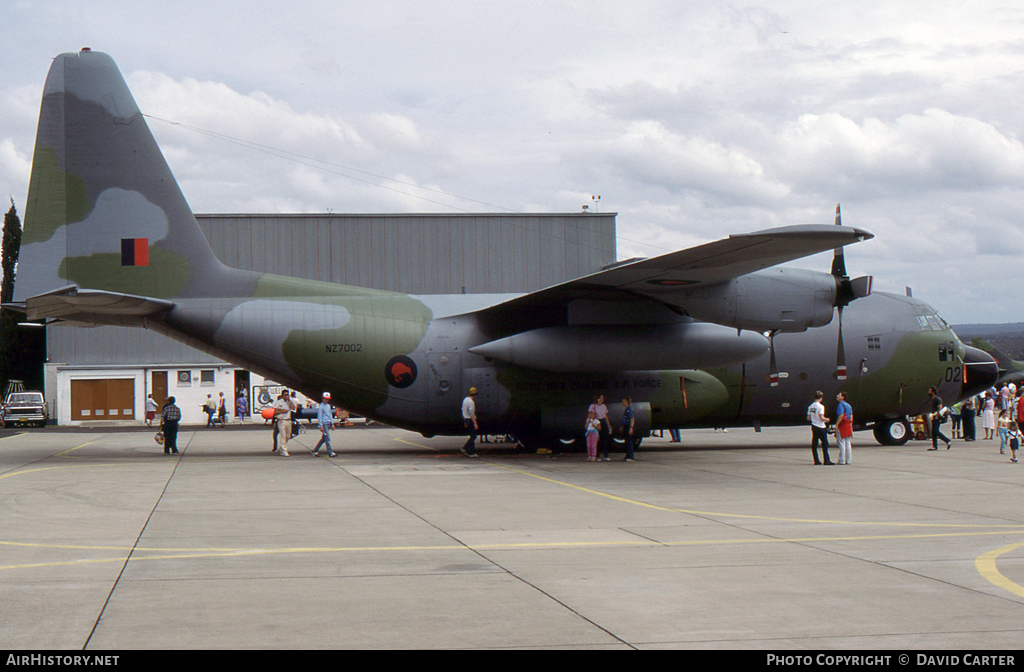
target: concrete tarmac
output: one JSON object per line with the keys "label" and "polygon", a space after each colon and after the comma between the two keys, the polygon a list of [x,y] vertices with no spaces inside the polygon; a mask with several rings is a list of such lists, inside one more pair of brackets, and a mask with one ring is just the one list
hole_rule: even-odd
{"label": "concrete tarmac", "polygon": [[339,458],[312,457],[307,450],[320,435],[315,429],[292,440],[289,458],[271,455],[268,430],[183,429],[180,455],[166,457],[149,432],[29,430],[0,440],[0,649],[175,649],[456,648],[961,649],[1019,648],[1024,624],[1024,468],[998,453],[998,442],[954,443],[953,449],[930,452],[922,441],[898,448],[880,447],[867,432],[855,435],[852,466],[812,466],[807,428],[684,432],[681,445],[658,438],[646,439],[636,462],[587,463],[583,454],[548,457],[516,453],[509,444],[481,444],[479,460],[457,455],[463,439],[421,436],[380,426],[336,430],[332,435]]}

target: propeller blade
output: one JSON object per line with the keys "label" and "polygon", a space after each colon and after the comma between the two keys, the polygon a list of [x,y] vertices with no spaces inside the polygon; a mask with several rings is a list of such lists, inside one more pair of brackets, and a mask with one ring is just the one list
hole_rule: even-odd
{"label": "propeller blade", "polygon": [[[837,279],[848,279],[845,263],[844,248],[839,247],[834,249],[834,257],[831,272]],[[837,204],[835,214],[835,224],[841,227],[841,219],[840,204]]]}
{"label": "propeller blade", "polygon": [[851,287],[854,298],[861,298],[870,295],[873,281],[873,275],[857,277],[851,281]]}
{"label": "propeller blade", "polygon": [[847,380],[847,370],[845,358],[845,352],[842,327],[842,317],[843,309],[841,306],[837,308],[838,312],[838,326],[837,359],[836,376],[838,380]]}
{"label": "propeller blade", "polygon": [[769,377],[769,382],[771,387],[775,387],[779,385],[779,378],[774,345],[774,339],[776,331],[769,332],[770,357],[769,368],[770,366]]}

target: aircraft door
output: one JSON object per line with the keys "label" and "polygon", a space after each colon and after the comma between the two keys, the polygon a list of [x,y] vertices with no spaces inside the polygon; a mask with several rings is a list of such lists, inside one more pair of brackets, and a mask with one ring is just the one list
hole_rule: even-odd
{"label": "aircraft door", "polygon": [[495,381],[495,369],[491,367],[470,368],[465,372],[468,379],[464,383],[463,397],[467,394],[470,387],[476,387],[478,391],[475,401],[476,412],[479,422],[493,421],[502,416],[508,408],[509,402],[509,396],[506,390]]}
{"label": "aircraft door", "polygon": [[162,408],[166,402],[168,394],[168,371],[152,371],[152,396],[157,405],[158,410]]}
{"label": "aircraft door", "polygon": [[427,407],[428,417],[435,422],[448,422],[461,423],[461,405],[464,394],[461,381],[461,364],[460,353],[454,352],[427,353],[428,374],[427,379]]}

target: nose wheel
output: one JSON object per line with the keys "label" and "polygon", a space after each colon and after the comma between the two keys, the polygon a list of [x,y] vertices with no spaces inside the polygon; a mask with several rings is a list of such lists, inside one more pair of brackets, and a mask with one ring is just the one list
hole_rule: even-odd
{"label": "nose wheel", "polygon": [[873,432],[876,439],[880,444],[888,446],[901,446],[907,443],[912,435],[911,428],[905,419],[896,419],[881,422],[874,425]]}

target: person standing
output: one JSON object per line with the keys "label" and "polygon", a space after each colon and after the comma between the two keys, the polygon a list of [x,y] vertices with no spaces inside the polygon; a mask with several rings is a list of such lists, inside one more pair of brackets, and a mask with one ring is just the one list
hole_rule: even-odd
{"label": "person standing", "polygon": [[589,411],[585,427],[585,434],[588,457],[587,461],[592,462],[597,462],[597,451],[601,422],[596,418],[596,414],[592,411]]}
{"label": "person standing", "polygon": [[958,402],[951,407],[951,412],[950,416],[951,420],[951,430],[952,438],[964,438],[962,430],[962,402]]}
{"label": "person standing", "polygon": [[246,415],[248,415],[248,398],[243,390],[242,393],[237,397],[236,404],[236,416],[239,422],[243,423]]}
{"label": "person standing", "polygon": [[175,405],[175,397],[168,397],[167,402],[162,410],[162,414],[161,427],[164,434],[164,454],[176,454],[179,452],[177,448],[176,442],[181,416],[181,409]]}
{"label": "person standing", "polygon": [[145,421],[148,427],[152,427],[152,423],[155,418],[156,412],[158,410],[158,406],[151,394],[147,396],[145,404]]}
{"label": "person standing", "polygon": [[1020,448],[1021,442],[1024,438],[1018,427],[1018,423],[1014,421],[1011,421],[1009,427],[1009,432],[1008,441],[1011,451],[1011,463],[1018,463],[1017,452]]}
{"label": "person standing", "polygon": [[972,396],[963,402],[961,406],[962,435],[965,442],[975,441],[976,435],[977,396]]}
{"label": "person standing", "polygon": [[318,456],[321,445],[326,445],[328,457],[335,457],[336,453],[332,450],[330,432],[334,425],[334,413],[333,408],[330,403],[331,397],[330,392],[324,392],[322,396],[322,401],[319,405],[318,410],[318,426],[322,434],[320,439],[311,452],[313,456]]}
{"label": "person standing", "polygon": [[1000,454],[1005,454],[1008,438],[1010,430],[1009,426],[1012,421],[1008,410],[1001,410],[998,415],[997,422],[997,428],[1000,438]]}
{"label": "person standing", "polygon": [[986,391],[982,407],[982,426],[985,431],[985,440],[993,439],[996,428],[995,419],[995,401],[991,391]]}
{"label": "person standing", "polygon": [[292,435],[292,415],[294,410],[287,389],[280,394],[278,399],[274,405],[274,419],[277,437],[276,445],[279,455],[286,457],[290,455],[287,449],[287,444]]}
{"label": "person standing", "polygon": [[937,450],[937,441],[940,439],[946,443],[947,451],[951,445],[951,441],[941,433],[943,401],[938,395],[935,387],[930,387],[928,393],[930,399],[931,417],[931,429],[933,448],[927,450]]}
{"label": "person standing", "polygon": [[634,453],[635,443],[635,415],[631,405],[631,399],[628,397],[623,397],[622,403],[624,409],[621,422],[621,428],[625,442],[626,454],[623,461],[635,461]]}
{"label": "person standing", "polygon": [[470,387],[468,394],[464,399],[462,405],[462,415],[465,429],[469,435],[468,440],[460,450],[461,453],[470,457],[477,457],[475,449],[475,443],[479,430],[479,426],[477,420],[475,406],[475,397],[479,391],[474,387]]}
{"label": "person standing", "polygon": [[216,406],[211,394],[208,394],[207,398],[203,405],[203,410],[208,416],[208,420],[206,428],[213,427],[215,423],[213,419],[216,412]]}
{"label": "person standing", "polygon": [[299,400],[296,391],[292,390],[288,399],[290,403],[292,411],[290,415],[291,421],[291,432],[290,437],[293,438],[301,433],[301,425],[299,421],[298,411],[303,407]]}
{"label": "person standing", "polygon": [[598,452],[597,460],[610,461],[609,451],[610,451],[609,445],[611,441],[611,430],[610,423],[607,416],[608,410],[605,401],[604,395],[598,395],[588,409],[588,413],[594,413],[599,423]]}
{"label": "person standing", "polygon": [[[828,442],[826,429],[828,421],[823,403],[823,392],[816,390],[813,403],[808,408],[807,416],[812,428],[812,443],[811,447],[815,465],[832,465],[828,452]],[[823,461],[819,461],[817,448],[820,441]]]}
{"label": "person standing", "polygon": [[839,450],[838,465],[847,465],[851,464],[851,456],[853,425],[853,412],[852,407],[846,400],[846,396],[845,392],[839,392],[837,396],[836,421],[836,437]]}
{"label": "person standing", "polygon": [[217,413],[218,421],[222,428],[226,423],[227,419],[226,400],[223,392],[219,393]]}

